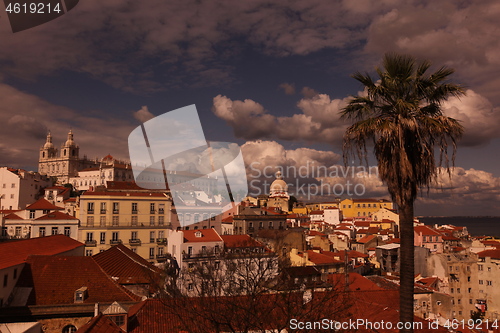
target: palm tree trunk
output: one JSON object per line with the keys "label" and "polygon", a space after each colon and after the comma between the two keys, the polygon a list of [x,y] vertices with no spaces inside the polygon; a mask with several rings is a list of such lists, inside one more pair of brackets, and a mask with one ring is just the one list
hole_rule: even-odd
{"label": "palm tree trunk", "polygon": [[[400,254],[400,322],[405,323],[409,323],[413,322],[413,310],[414,276],[414,252],[413,203],[408,203],[408,204],[400,206],[400,237],[401,241]],[[405,328],[400,330],[400,332],[409,333],[413,333],[413,328]]]}

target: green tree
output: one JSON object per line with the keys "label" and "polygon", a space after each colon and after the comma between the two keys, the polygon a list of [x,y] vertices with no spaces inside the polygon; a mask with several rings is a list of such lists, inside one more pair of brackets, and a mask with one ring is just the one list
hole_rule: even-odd
{"label": "green tree", "polygon": [[[377,160],[380,178],[387,184],[388,190],[393,200],[399,206],[401,247],[400,252],[400,321],[405,322],[413,322],[414,256],[414,233],[413,229],[414,205],[419,190],[423,187],[428,189],[439,173],[438,167],[443,167],[451,177],[448,148],[452,149],[451,162],[455,161],[456,143],[463,133],[463,127],[458,121],[443,114],[442,104],[448,97],[464,95],[464,89],[459,85],[451,83],[447,80],[454,70],[443,66],[433,73],[427,73],[431,65],[429,61],[417,62],[412,56],[389,53],[384,56],[383,67],[375,69],[379,77],[376,82],[369,74],[356,73],[351,76],[364,85],[365,91],[363,95],[353,97],[341,112],[342,117],[355,122],[345,131],[343,147],[345,163],[351,155],[356,155],[367,163],[367,144],[373,143],[374,154]],[[439,148],[439,161],[435,157],[435,148]],[[413,332],[412,328],[400,332]]]}

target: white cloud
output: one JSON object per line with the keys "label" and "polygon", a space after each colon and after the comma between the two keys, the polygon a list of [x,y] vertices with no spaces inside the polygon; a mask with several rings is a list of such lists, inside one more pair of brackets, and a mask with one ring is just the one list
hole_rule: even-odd
{"label": "white cloud", "polygon": [[233,128],[235,136],[249,140],[269,138],[295,141],[318,142],[340,145],[346,126],[345,122],[340,120],[339,111],[345,104],[347,100],[331,99],[327,94],[318,94],[311,98],[303,98],[296,104],[302,113],[287,117],[279,117],[269,114],[261,104],[249,99],[242,101],[229,99],[228,97],[219,95],[214,98],[213,109],[215,115],[224,120]]}
{"label": "white cloud", "polygon": [[140,110],[137,111],[133,113],[134,118],[143,123],[155,117],[150,111],[149,111],[147,106],[142,106]]}

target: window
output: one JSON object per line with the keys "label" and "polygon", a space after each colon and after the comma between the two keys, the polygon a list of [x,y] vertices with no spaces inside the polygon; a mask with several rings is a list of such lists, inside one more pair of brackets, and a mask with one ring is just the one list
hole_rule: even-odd
{"label": "window", "polygon": [[110,319],[118,326],[123,326],[125,322],[125,316],[123,315],[112,315],[114,316],[109,316],[109,320]]}
{"label": "window", "polygon": [[113,216],[112,219],[112,226],[118,226],[119,224],[119,217],[117,216]]}
{"label": "window", "polygon": [[150,203],[150,214],[155,214],[155,203]]}
{"label": "window", "polygon": [[39,237],[44,237],[46,235],[46,231],[45,227],[40,227],[39,230]]}
{"label": "window", "polygon": [[113,214],[118,214],[119,212],[119,203],[117,202],[113,202]]}
{"label": "window", "polygon": [[461,299],[458,299],[457,302],[457,304],[461,304]]}
{"label": "window", "polygon": [[63,328],[62,333],[75,333],[77,330],[75,326],[71,325],[68,325]]}
{"label": "window", "polygon": [[64,235],[68,237],[71,237],[71,231],[70,227],[64,227]]}
{"label": "window", "polygon": [[94,202],[88,202],[87,205],[87,213],[89,214],[93,214],[94,212]]}
{"label": "window", "polygon": [[93,227],[94,225],[94,217],[92,216],[87,216],[87,227]]}
{"label": "window", "polygon": [[3,283],[3,287],[7,287],[8,281],[8,274],[5,274],[4,277]]}
{"label": "window", "polygon": [[492,281],[488,280],[486,281],[488,286],[491,286],[492,285]]}
{"label": "window", "polygon": [[479,284],[482,285],[483,285],[483,280],[479,280]]}
{"label": "window", "polygon": [[106,212],[106,202],[101,202],[100,205],[100,212],[101,214],[105,214]]}
{"label": "window", "polygon": [[51,235],[57,235],[59,233],[58,230],[60,228],[56,227],[52,227],[51,231]]}
{"label": "window", "polygon": [[457,288],[457,293],[460,293],[461,292],[460,288]]}
{"label": "window", "polygon": [[132,214],[136,214],[138,211],[138,204],[136,203],[132,203]]}
{"label": "window", "polygon": [[35,210],[30,210],[29,213],[29,217],[30,219],[34,219],[35,217]]}
{"label": "window", "polygon": [[105,244],[106,240],[106,234],[105,232],[101,232],[100,235],[100,244]]}
{"label": "window", "polygon": [[479,264],[478,266],[478,270],[481,271],[483,271],[483,265]]}
{"label": "window", "polygon": [[131,239],[133,240],[137,240],[137,231],[132,231],[131,234]]}
{"label": "window", "polygon": [[116,241],[115,242],[119,240],[119,232],[112,232],[112,241]]}
{"label": "window", "polygon": [[102,227],[106,226],[106,216],[100,216],[100,226]]}
{"label": "window", "polygon": [[491,267],[487,267],[488,272],[491,272]]}
{"label": "window", "polygon": [[91,241],[93,241],[93,232],[87,232],[86,235],[86,240],[90,242]]}
{"label": "window", "polygon": [[154,243],[155,241],[155,231],[150,231],[150,243]]}
{"label": "window", "polygon": [[137,226],[138,222],[138,216],[132,216],[131,219],[131,225],[133,226]]}
{"label": "window", "polygon": [[164,251],[164,248],[163,247],[159,247],[157,251],[157,255],[160,256],[162,256]]}
{"label": "window", "polygon": [[193,251],[193,247],[191,246],[189,246],[188,249],[188,255],[192,255]]}
{"label": "window", "polygon": [[17,269],[18,268],[14,269],[13,275],[13,279],[16,279],[17,277]]}
{"label": "window", "polygon": [[150,216],[150,226],[154,226],[155,224],[155,216]]}
{"label": "window", "polygon": [[159,209],[158,213],[160,214],[164,214],[164,209],[165,205],[163,204],[159,204]]}
{"label": "window", "polygon": [[469,275],[467,278],[468,283],[469,282],[471,281],[471,277]]}
{"label": "window", "polygon": [[220,270],[220,263],[221,262],[217,261],[214,263],[214,268],[218,270],[219,268]]}
{"label": "window", "polygon": [[188,285],[188,290],[191,291],[193,290],[193,285],[194,284],[190,283]]}
{"label": "window", "polygon": [[164,216],[159,216],[158,218],[158,222],[159,226],[163,226],[164,224]]}
{"label": "window", "polygon": [[11,186],[11,188],[15,188],[15,183],[12,183]]}
{"label": "window", "polygon": [[149,259],[154,259],[154,254],[155,252],[153,247],[149,249]]}
{"label": "window", "polygon": [[454,293],[454,288],[451,288],[451,293]]}
{"label": "window", "polygon": [[86,250],[85,255],[88,256],[92,256],[93,254],[93,250]]}
{"label": "window", "polygon": [[158,238],[159,238],[163,239],[164,237],[164,231],[158,231]]}
{"label": "window", "polygon": [[202,246],[202,254],[206,254],[206,246]]}
{"label": "window", "polygon": [[473,304],[473,300],[471,299],[469,299],[469,304]]}

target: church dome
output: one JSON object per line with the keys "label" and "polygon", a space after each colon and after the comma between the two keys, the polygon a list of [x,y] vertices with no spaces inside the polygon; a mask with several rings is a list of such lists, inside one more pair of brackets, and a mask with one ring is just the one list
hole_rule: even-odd
{"label": "church dome", "polygon": [[288,195],[287,190],[288,192],[288,186],[286,182],[284,181],[280,171],[279,170],[276,174],[276,180],[275,180],[271,183],[270,190],[270,196],[283,194]]}
{"label": "church dome", "polygon": [[46,142],[43,147],[45,149],[50,149],[54,148],[54,146],[52,142],[52,137],[50,132],[49,132],[46,139]]}
{"label": "church dome", "polygon": [[64,145],[64,147],[71,147],[76,145],[74,141],[73,136],[72,130],[70,130],[68,134],[68,138]]}

